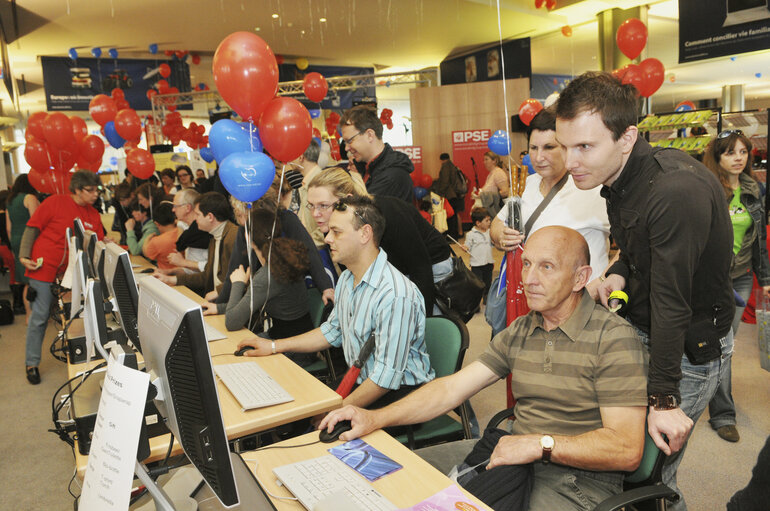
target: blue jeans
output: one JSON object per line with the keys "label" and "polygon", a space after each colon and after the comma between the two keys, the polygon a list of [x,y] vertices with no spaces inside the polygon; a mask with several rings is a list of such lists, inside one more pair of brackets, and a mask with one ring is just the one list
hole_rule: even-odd
{"label": "blue jeans", "polygon": [[53,296],[51,292],[51,283],[41,281],[30,278],[29,285],[37,294],[35,300],[31,302],[31,311],[28,324],[26,336],[26,366],[31,367],[37,367],[41,359],[41,350],[50,314],[51,304],[53,300]]}
{"label": "blue jeans", "polygon": [[[731,392],[731,359],[728,359],[725,364],[725,368],[716,392],[714,396],[709,403],[709,424],[715,430],[721,427],[736,424],[736,414],[734,401]],[[753,273],[748,273],[733,280],[733,288],[740,295],[744,302],[748,300],[750,296],[753,283]],[[732,325],[732,330],[733,336],[737,335],[737,331],[740,325],[742,315],[745,307],[739,307],[736,303],[736,310]]]}
{"label": "blue jeans", "polygon": [[[703,412],[716,391],[720,380],[724,375],[725,368],[729,368],[729,361],[732,354],[734,341],[732,330],[730,330],[726,336],[720,340],[722,351],[722,357],[700,365],[693,365],[684,354],[681,362],[682,378],[679,383],[681,399],[680,409],[695,423]],[[668,505],[669,511],[682,511],[687,509],[683,496],[676,482],[676,473],[685,451],[687,444],[687,440],[681,450],[667,457],[663,467],[662,474],[663,483],[677,491],[680,497],[679,501]],[[649,348],[650,342],[648,334],[636,328],[638,334],[643,343]]]}

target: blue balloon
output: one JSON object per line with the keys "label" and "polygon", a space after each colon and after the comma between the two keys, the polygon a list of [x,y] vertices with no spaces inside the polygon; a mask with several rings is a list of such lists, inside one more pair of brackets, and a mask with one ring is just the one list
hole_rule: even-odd
{"label": "blue balloon", "polygon": [[108,121],[104,126],[104,132],[107,139],[111,146],[117,149],[124,145],[125,141],[117,132],[113,121]]}
{"label": "blue balloon", "polygon": [[208,163],[212,162],[214,159],[214,154],[211,148],[209,147],[204,147],[200,148],[199,153],[202,159]]}
{"label": "blue balloon", "polygon": [[528,174],[530,175],[535,173],[535,171],[532,165],[530,156],[531,155],[527,154],[522,158],[522,165],[528,167]]}
{"label": "blue balloon", "polygon": [[319,137],[312,137],[312,140],[316,142],[320,148],[322,141]]}
{"label": "blue balloon", "polygon": [[275,176],[275,167],[270,157],[260,152],[235,152],[226,157],[220,166],[218,175],[223,185],[231,195],[242,202],[251,203],[262,197],[272,184]]}
{"label": "blue balloon", "polygon": [[503,130],[497,130],[488,141],[488,146],[489,150],[500,156],[505,156],[509,154],[511,150],[511,142],[507,132]]}
{"label": "blue balloon", "polygon": [[421,200],[423,198],[428,194],[428,190],[426,188],[420,187],[415,187],[414,190],[414,195],[417,200]]}
{"label": "blue balloon", "polygon": [[78,56],[77,50],[74,48],[70,48],[68,51],[68,53],[71,59],[73,60],[77,60]]}
{"label": "blue balloon", "polygon": [[154,55],[158,53],[158,47],[157,43],[153,43],[149,45],[149,52]]}
{"label": "blue balloon", "polygon": [[113,48],[112,48],[108,50],[108,52],[111,58],[115,59],[118,58],[118,53],[117,49]]}
{"label": "blue balloon", "polygon": [[309,109],[309,112],[312,119],[319,118],[321,114],[321,110],[319,109]]}
{"label": "blue balloon", "polygon": [[251,140],[250,144],[250,150],[259,152],[263,152],[263,144],[262,144],[257,125],[252,123],[246,122],[241,122],[240,124],[243,130],[249,135]]}
{"label": "blue balloon", "polygon": [[230,119],[222,119],[214,123],[209,133],[209,145],[213,152],[215,160],[221,165],[226,157],[233,153],[251,151],[251,146],[248,132],[238,123]]}
{"label": "blue balloon", "polygon": [[97,58],[101,57],[102,53],[102,52],[101,48],[97,47],[93,47],[95,48],[92,48],[91,53],[95,58]]}

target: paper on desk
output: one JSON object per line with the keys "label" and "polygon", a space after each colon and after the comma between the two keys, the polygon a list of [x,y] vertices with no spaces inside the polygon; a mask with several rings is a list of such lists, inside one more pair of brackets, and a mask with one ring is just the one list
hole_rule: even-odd
{"label": "paper on desk", "polygon": [[404,508],[399,511],[479,511],[484,508],[473,499],[464,494],[457,485],[451,485],[416,505],[408,508]]}
{"label": "paper on desk", "polygon": [[328,449],[329,452],[362,475],[369,481],[372,482],[386,475],[401,469],[402,465],[393,460],[372,446],[360,439],[356,439]]}
{"label": "paper on desk", "polygon": [[149,381],[149,374],[128,368],[113,360],[109,360],[97,414],[79,507],[83,511],[97,511],[128,510],[141,424],[143,417]]}

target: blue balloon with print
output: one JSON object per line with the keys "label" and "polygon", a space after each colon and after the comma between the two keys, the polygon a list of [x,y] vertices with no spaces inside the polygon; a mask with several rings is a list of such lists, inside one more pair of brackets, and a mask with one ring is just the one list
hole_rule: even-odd
{"label": "blue balloon with print", "polygon": [[321,115],[321,110],[319,109],[309,109],[309,112],[312,119],[319,118]]}
{"label": "blue balloon with print", "polygon": [[259,135],[258,128],[256,124],[245,121],[240,123],[243,129],[249,134],[251,141],[251,146],[253,151],[263,152],[263,144]]}
{"label": "blue balloon with print", "polygon": [[219,177],[223,185],[232,196],[243,202],[251,203],[262,197],[272,184],[275,176],[275,168],[272,159],[261,152],[252,152],[236,152],[229,155],[220,164]]}
{"label": "blue balloon with print", "polygon": [[428,190],[426,188],[420,187],[415,187],[414,190],[414,195],[417,200],[421,200],[423,198],[428,194]]}
{"label": "blue balloon with print", "polygon": [[522,159],[522,165],[527,167],[528,169],[528,175],[531,175],[535,173],[535,171],[531,162],[531,158],[529,154],[526,154]]}
{"label": "blue balloon with print", "polygon": [[221,164],[228,155],[238,152],[245,152],[249,151],[261,152],[262,148],[261,142],[256,134],[256,127],[253,127],[258,144],[250,136],[248,128],[244,129],[243,125],[230,119],[221,119],[212,126],[209,133],[209,145],[213,152],[214,157],[217,162]]}
{"label": "blue balloon with print", "polygon": [[104,126],[104,134],[111,146],[117,149],[124,145],[125,141],[117,132],[113,121],[108,121]]}
{"label": "blue balloon with print", "polygon": [[507,132],[503,130],[498,130],[488,139],[488,146],[489,150],[500,156],[505,156],[509,154],[511,150],[511,142]]}
{"label": "blue balloon with print", "polygon": [[68,51],[69,57],[73,60],[77,60],[78,56],[77,50],[74,48],[70,48]]}
{"label": "blue balloon with print", "polygon": [[212,162],[215,158],[214,159],[214,154],[211,148],[209,147],[204,147],[200,148],[199,153],[202,159],[208,163]]}

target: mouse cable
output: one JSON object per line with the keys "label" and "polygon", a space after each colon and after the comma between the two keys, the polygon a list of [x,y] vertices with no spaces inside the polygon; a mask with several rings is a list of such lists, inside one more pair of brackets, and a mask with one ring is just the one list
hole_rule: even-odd
{"label": "mouse cable", "polygon": [[312,442],[302,444],[283,446],[276,445],[274,444],[257,448],[252,451],[253,452],[271,449],[286,449],[309,446],[320,443],[320,439]]}

